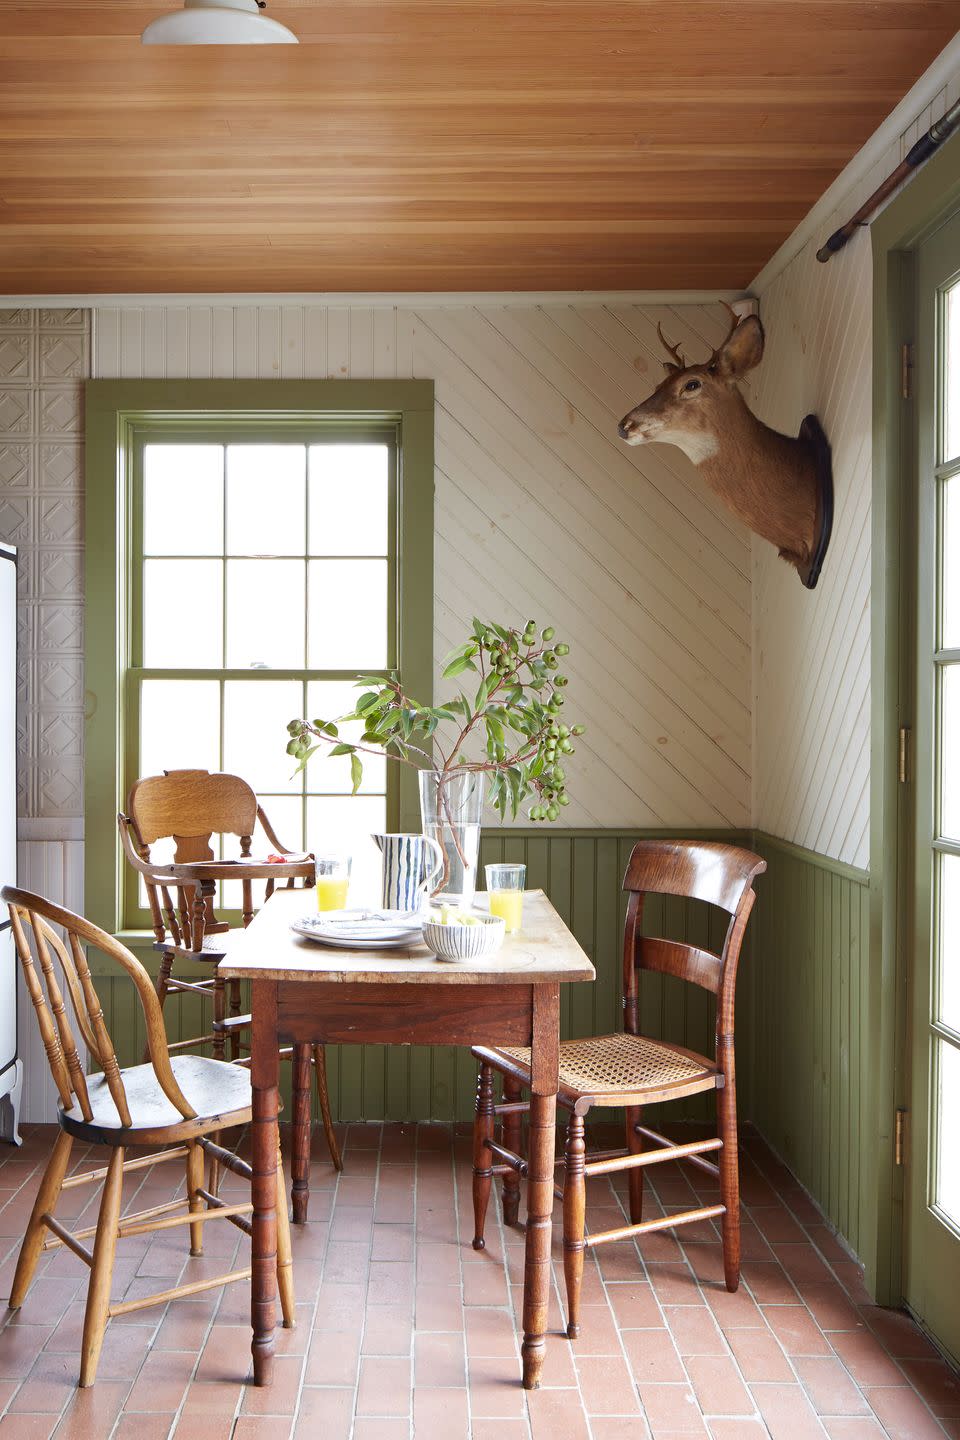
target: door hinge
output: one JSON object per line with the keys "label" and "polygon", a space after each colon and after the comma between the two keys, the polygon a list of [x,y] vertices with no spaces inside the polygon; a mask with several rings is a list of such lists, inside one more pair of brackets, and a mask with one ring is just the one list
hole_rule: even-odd
{"label": "door hinge", "polygon": [[903,399],[912,399],[913,383],[913,344],[904,341],[901,348],[901,395]]}
{"label": "door hinge", "polygon": [[904,784],[908,781],[909,740],[910,732],[909,727],[900,726],[898,733],[898,752],[897,771],[899,783]]}
{"label": "door hinge", "polygon": [[896,1167],[902,1167],[904,1163],[908,1112],[905,1108],[898,1108],[895,1113],[894,1148],[894,1163]]}

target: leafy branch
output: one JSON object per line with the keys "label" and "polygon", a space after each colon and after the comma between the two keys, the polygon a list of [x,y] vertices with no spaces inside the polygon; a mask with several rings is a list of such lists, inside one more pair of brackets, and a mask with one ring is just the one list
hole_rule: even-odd
{"label": "leafy branch", "polygon": [[[559,667],[570,646],[554,642],[555,630],[529,621],[523,630],[473,618],[470,637],[447,657],[442,677],[462,683],[444,705],[425,706],[405,691],[397,671],[357,678],[361,692],[352,711],[335,719],[291,720],[287,752],[298,761],[297,774],[320,749],[330,757],[349,756],[353,794],[363,781],[363,755],[380,755],[415,768],[435,771],[440,788],[452,775],[470,773],[489,776],[489,799],[496,810],[516,817],[525,798],[535,797],[528,816],[532,821],[555,820],[569,801],[562,758],[575,752],[573,738],[583,733],[583,725],[568,726],[560,720],[568,680]],[[361,725],[360,739],[344,739],[340,727]],[[465,693],[464,677],[477,676],[477,689],[472,696]]]}

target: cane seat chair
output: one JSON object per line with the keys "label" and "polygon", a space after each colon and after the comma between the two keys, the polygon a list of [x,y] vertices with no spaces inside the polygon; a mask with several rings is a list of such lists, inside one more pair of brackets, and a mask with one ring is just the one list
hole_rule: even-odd
{"label": "cane seat chair", "polygon": [[[734,1040],[734,996],[740,949],[755,897],[753,882],[767,868],[764,860],[750,851],[722,843],[648,840],[634,846],[623,884],[628,895],[623,954],[624,1032],[560,1043],[558,1103],[570,1112],[563,1163],[563,1244],[569,1338],[579,1335],[581,1287],[585,1250],[602,1243],[705,1220],[720,1219],[725,1284],[730,1292],[738,1289],[740,1269],[740,1218]],[[480,1062],[474,1130],[474,1248],[483,1249],[485,1219],[493,1175],[502,1174],[504,1223],[517,1223],[520,1179],[526,1168],[520,1149],[522,1113],[530,1107],[520,1097],[531,1081],[530,1050],[525,1047],[474,1047],[473,1054]],[[701,987],[716,995],[715,1047],[712,1057],[640,1033],[638,974],[643,970],[659,972]],[[640,933],[646,895],[686,897],[706,902],[728,915],[725,937],[719,953],[681,942]],[[643,1168],[672,1159],[690,1163],[719,1181],[719,1202],[643,1221]],[[642,1123],[642,1108],[712,1090],[716,1092],[717,1137],[678,1144]],[[624,1171],[628,1175],[630,1224],[600,1233],[585,1233],[585,1187],[587,1178]],[[625,1107],[626,1148],[586,1154],[583,1119],[593,1107]],[[503,1075],[503,1103],[494,1104],[493,1071]],[[493,1139],[497,1114],[501,1117],[501,1143]],[[704,1157],[715,1152],[717,1163]]]}
{"label": "cane seat chair", "polygon": [[[278,885],[311,887],[315,881],[314,855],[284,848],[251,787],[239,776],[191,768],[138,779],[131,788],[126,811],[117,816],[123,851],[145,886],[154,932],[154,947],[162,954],[156,989],[162,1010],[169,995],[182,991],[213,1002],[209,1032],[171,1043],[171,1051],[211,1046],[214,1059],[223,1059],[228,1043],[231,1059],[238,1060],[248,1045],[244,1033],[250,1030],[250,1014],[240,1014],[240,981],[223,982],[219,967],[240,931],[217,916],[214,904],[217,884],[223,880],[241,883],[243,927],[254,918],[253,885],[263,882],[267,899]],[[290,1047],[280,1053],[294,1060],[293,1112],[296,1136],[306,1135],[309,1163],[309,1069],[312,1060],[325,1138],[336,1170],[343,1165],[330,1111],[323,1045]],[[294,1219],[305,1220],[307,1193],[299,1142],[294,1159]],[[213,837],[239,839],[240,858],[225,859],[214,856]],[[183,978],[174,971],[177,960],[210,966],[210,978]],[[258,823],[272,850],[271,857],[252,855],[253,836]],[[154,859],[150,849],[160,843],[173,848],[173,860]]]}
{"label": "cane seat chair", "polygon": [[[80,1386],[93,1385],[108,1320],[113,1316],[251,1277],[250,1267],[192,1280],[149,1296],[111,1304],[111,1282],[118,1239],[189,1225],[191,1257],[202,1255],[204,1224],[223,1218],[250,1235],[252,1202],[228,1203],[204,1184],[205,1157],[249,1180],[252,1167],[211,1138],[222,1129],[251,1122],[250,1074],[244,1067],[196,1055],[170,1056],[158,997],[146,969],[123,945],[78,915],[20,889],[5,886],[0,897],[8,905],[16,947],[59,1097],[59,1134],[42,1179],[20,1250],[9,1300],[11,1310],[22,1307],[42,1253],[65,1245],[90,1268],[81,1347]],[[84,947],[91,946],[116,963],[136,987],[146,1026],[149,1061],[121,1069],[101,1010]],[[123,1175],[171,1160],[185,1162],[186,1193],[181,1199],[122,1215]],[[289,1222],[279,1152],[277,1172],[277,1273],[284,1325],[294,1325],[294,1299]],[[54,1214],[62,1190],[103,1180],[97,1224],[71,1232]],[[73,1143],[105,1147],[109,1157],[106,1167],[67,1175]],[[101,1065],[100,1073],[84,1074],[73,1024],[93,1063]],[[92,1252],[83,1242],[94,1236]]]}

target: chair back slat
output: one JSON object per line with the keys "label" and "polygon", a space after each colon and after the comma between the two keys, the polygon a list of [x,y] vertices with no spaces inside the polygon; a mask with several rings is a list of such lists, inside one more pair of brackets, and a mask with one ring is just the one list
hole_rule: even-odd
{"label": "chair back slat", "polygon": [[[29,922],[47,979],[46,964],[53,971],[50,949],[59,959],[78,1026],[97,1061],[101,1064],[109,1091],[124,1127],[132,1124],[123,1079],[83,947],[88,944],[116,962],[135,985],[145,1019],[149,1056],[158,1083],[165,1096],[184,1118],[192,1118],[197,1114],[181,1091],[171,1065],[160,1004],[148,972],[135,956],[115,939],[74,912],[16,887],[6,886],[0,892],[0,897],[9,907],[17,950],[63,1108],[72,1109],[75,1094],[85,1119],[91,1119],[85,1079],[80,1075],[81,1086],[76,1086],[34,966],[24,922]],[[50,927],[55,925],[65,932],[69,945],[64,944]],[[63,999],[54,975],[57,994]]]}
{"label": "chair back slat", "polygon": [[723,966],[721,957],[712,952],[686,943],[655,937],[640,936],[637,941],[637,963],[639,968],[671,975],[698,985],[714,994],[720,989]]}
{"label": "chair back slat", "polygon": [[214,858],[208,844],[212,834],[232,834],[249,837],[253,834],[257,816],[257,799],[251,787],[239,776],[198,770],[179,770],[138,780],[131,789],[127,807],[144,843],[149,846],[159,839],[173,837],[185,850],[176,859],[186,861]]}
{"label": "chair back slat", "polygon": [[85,1077],[62,995],[57,980],[56,971],[50,956],[48,946],[52,947],[59,960],[79,1028],[89,1048],[93,1048],[92,1035],[82,1008],[77,1006],[78,992],[76,973],[60,939],[37,915],[31,913],[30,919],[50,1001],[73,1090],[85,1119],[92,1117]]}
{"label": "chair back slat", "polygon": [[24,931],[19,912],[11,906],[10,913],[12,931],[26,986],[35,1010],[44,1048],[61,1102],[66,1109],[70,1109],[75,1101],[69,1072],[62,1050],[58,1034],[34,966],[31,948]]}
{"label": "chair back slat", "polygon": [[71,929],[69,937],[75,968],[79,977],[88,1016],[96,1043],[96,1052],[110,1093],[124,1126],[130,1126],[132,1122],[116,1053],[106,1026],[98,997],[84,952],[75,933]]}

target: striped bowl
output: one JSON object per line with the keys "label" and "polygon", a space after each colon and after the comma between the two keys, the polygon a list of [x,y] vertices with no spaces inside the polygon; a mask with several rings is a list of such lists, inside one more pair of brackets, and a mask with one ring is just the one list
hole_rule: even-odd
{"label": "striped bowl", "polygon": [[426,918],[423,924],[423,940],[439,959],[454,962],[469,962],[489,958],[501,949],[505,934],[505,921],[500,917],[477,913],[477,925],[441,924]]}

